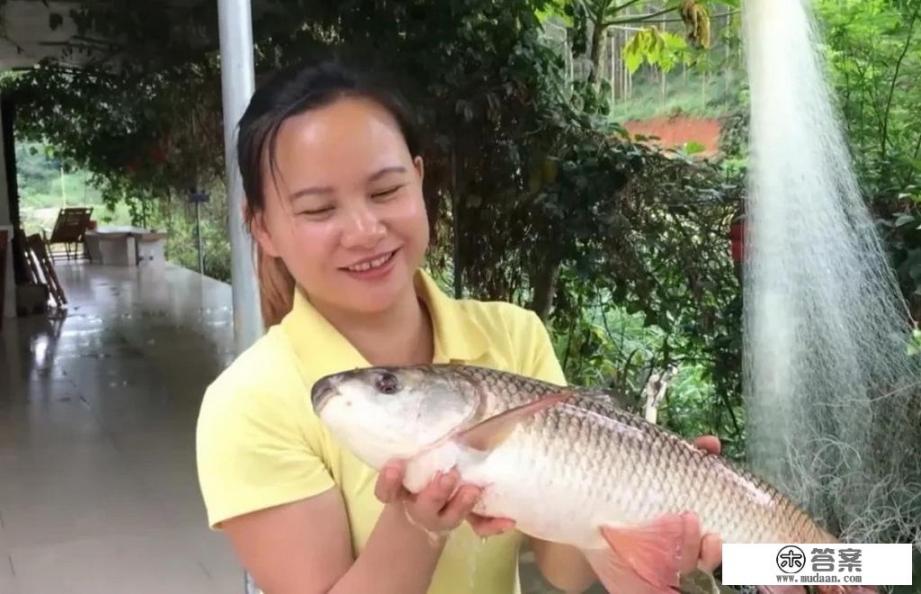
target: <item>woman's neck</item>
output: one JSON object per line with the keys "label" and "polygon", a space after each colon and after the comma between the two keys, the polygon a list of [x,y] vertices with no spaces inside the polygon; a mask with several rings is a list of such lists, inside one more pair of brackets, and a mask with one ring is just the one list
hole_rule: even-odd
{"label": "woman's neck", "polygon": [[422,302],[417,296],[414,287],[410,286],[391,308],[383,311],[365,315],[341,311],[334,306],[314,305],[317,309],[363,356],[372,366],[395,366],[427,364],[432,362],[434,350],[434,334],[430,316]]}

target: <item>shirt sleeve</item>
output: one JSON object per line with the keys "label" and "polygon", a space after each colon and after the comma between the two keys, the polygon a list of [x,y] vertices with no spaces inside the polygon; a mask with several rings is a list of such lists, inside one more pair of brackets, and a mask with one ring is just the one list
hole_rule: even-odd
{"label": "shirt sleeve", "polygon": [[546,326],[536,313],[528,310],[524,347],[523,351],[529,353],[528,360],[524,362],[525,374],[537,379],[560,385],[567,385],[567,381],[563,370],[555,352],[553,344]]}
{"label": "shirt sleeve", "polygon": [[314,496],[334,486],[333,477],[320,455],[319,429],[311,430],[310,419],[298,414],[298,400],[286,398],[285,394],[293,391],[284,379],[266,383],[264,388],[254,388],[252,380],[241,386],[230,377],[217,379],[207,390],[200,410],[196,433],[196,451],[198,476],[210,528],[219,529],[221,522],[232,517]]}

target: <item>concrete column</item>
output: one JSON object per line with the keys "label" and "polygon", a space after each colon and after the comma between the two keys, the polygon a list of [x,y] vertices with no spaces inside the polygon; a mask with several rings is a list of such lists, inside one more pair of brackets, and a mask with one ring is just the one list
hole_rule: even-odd
{"label": "concrete column", "polygon": [[251,0],[219,0],[218,7],[220,37],[226,173],[229,213],[229,232],[231,247],[235,347],[238,354],[254,343],[263,332],[259,294],[254,261],[252,239],[245,231],[243,220],[244,197],[241,179],[237,165],[235,145],[237,125],[255,89]]}

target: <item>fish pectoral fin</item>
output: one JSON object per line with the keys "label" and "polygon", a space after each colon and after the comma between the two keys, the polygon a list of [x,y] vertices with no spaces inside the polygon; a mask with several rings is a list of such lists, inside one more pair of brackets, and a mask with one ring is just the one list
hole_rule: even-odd
{"label": "fish pectoral fin", "polygon": [[674,593],[680,586],[679,574],[685,522],[681,514],[668,514],[650,522],[639,525],[618,527],[602,526],[601,532],[610,549],[602,552],[607,558],[595,568],[607,575],[597,574],[607,589],[615,588],[626,593]]}
{"label": "fish pectoral fin", "polygon": [[611,594],[679,594],[679,589],[667,586],[658,586],[641,577],[629,564],[611,549],[583,551],[585,556],[604,588]]}
{"label": "fish pectoral fin", "polygon": [[475,450],[486,452],[492,450],[508,438],[519,423],[571,397],[571,392],[561,392],[543,397],[535,401],[509,410],[489,418],[458,434],[455,438],[457,442]]}

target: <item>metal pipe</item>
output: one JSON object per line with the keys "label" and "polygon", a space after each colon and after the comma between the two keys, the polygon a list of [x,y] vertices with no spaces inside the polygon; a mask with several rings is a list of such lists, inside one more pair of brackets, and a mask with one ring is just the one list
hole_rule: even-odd
{"label": "metal pipe", "polygon": [[244,198],[242,182],[236,160],[235,145],[235,130],[255,87],[252,22],[252,10],[250,0],[218,0],[222,84],[227,197],[229,210],[229,232],[231,243],[231,266],[235,349],[238,354],[258,339],[264,331],[261,314],[258,286],[254,262],[252,239],[244,230],[243,212]]}
{"label": "metal pipe", "polygon": [[199,274],[204,277],[203,245],[203,241],[201,229],[201,225],[200,202],[196,200],[195,205],[196,229],[197,248],[198,252]]}

